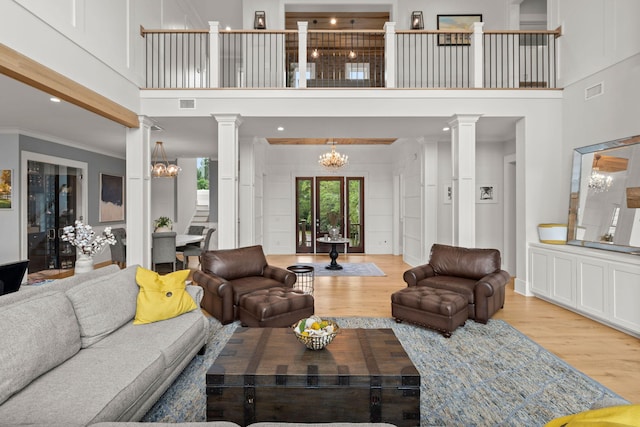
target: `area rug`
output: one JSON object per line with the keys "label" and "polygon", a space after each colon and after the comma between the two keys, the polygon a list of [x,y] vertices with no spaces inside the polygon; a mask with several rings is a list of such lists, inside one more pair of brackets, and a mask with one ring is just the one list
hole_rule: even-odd
{"label": "area rug", "polygon": [[387,276],[375,263],[366,262],[362,263],[341,263],[339,257],[337,261],[344,269],[339,270],[329,270],[324,267],[330,264],[330,259],[326,262],[316,263],[300,263],[303,265],[313,266],[315,276]]}
{"label": "area rug", "polygon": [[[621,397],[570,366],[503,321],[491,319],[486,326],[469,320],[448,339],[433,331],[407,324],[397,324],[392,318],[333,318],[343,328],[389,328],[393,330],[421,375],[421,426],[541,426],[553,418],[589,409],[594,403],[603,404]],[[209,341],[205,356],[196,356],[180,376],[142,420],[149,422],[205,421],[206,394],[205,389],[205,373],[238,325],[238,321],[223,327],[216,319],[210,319],[211,328]]]}

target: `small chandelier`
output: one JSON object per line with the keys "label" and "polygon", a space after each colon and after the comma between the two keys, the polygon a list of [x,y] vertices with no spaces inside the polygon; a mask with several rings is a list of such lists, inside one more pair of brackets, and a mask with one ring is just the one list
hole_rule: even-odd
{"label": "small chandelier", "polygon": [[332,144],[331,152],[326,153],[319,155],[319,164],[325,168],[329,170],[336,170],[348,164],[348,156],[335,151],[335,141]]}
{"label": "small chandelier", "polygon": [[176,177],[181,170],[181,168],[175,164],[170,164],[167,159],[165,151],[163,146],[163,142],[157,141],[152,154],[152,160],[153,164],[151,168],[151,174],[153,178],[162,177]]}
{"label": "small chandelier", "polygon": [[593,190],[597,193],[608,191],[612,184],[613,180],[612,176],[601,173],[597,164],[601,157],[598,153],[595,156],[595,161],[591,175],[588,184],[588,188]]}

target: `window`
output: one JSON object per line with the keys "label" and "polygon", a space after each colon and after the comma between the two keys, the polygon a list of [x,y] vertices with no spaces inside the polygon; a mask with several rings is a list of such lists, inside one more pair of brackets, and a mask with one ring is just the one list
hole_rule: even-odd
{"label": "window", "polygon": [[353,80],[368,80],[369,76],[370,64],[368,63],[345,63],[345,71],[346,79]]}

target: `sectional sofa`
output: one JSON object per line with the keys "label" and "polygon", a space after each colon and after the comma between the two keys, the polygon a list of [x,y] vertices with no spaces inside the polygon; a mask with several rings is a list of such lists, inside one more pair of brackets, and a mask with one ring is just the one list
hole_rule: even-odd
{"label": "sectional sofa", "polygon": [[[25,286],[18,292],[0,297],[0,425],[61,426],[84,426],[103,421],[135,421],[141,419],[198,352],[203,349],[208,335],[208,321],[201,310],[197,309],[168,320],[140,325],[133,325],[139,288],[136,283],[136,265],[122,270],[113,265],[89,273],[55,281],[41,286]],[[202,288],[188,285],[187,290],[199,306],[202,295]]]}

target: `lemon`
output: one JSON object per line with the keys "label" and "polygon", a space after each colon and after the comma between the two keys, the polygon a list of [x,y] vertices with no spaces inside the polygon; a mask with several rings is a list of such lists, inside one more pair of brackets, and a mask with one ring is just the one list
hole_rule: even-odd
{"label": "lemon", "polygon": [[314,322],[311,326],[311,329],[315,330],[319,330],[321,327],[319,323],[318,322]]}

